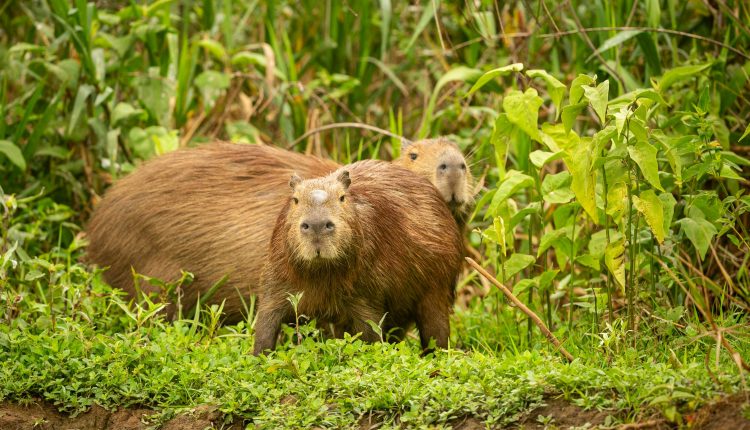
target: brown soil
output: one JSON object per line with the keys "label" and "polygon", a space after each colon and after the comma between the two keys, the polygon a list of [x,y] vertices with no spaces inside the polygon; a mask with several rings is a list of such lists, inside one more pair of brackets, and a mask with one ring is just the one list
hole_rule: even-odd
{"label": "brown soil", "polygon": [[224,424],[223,415],[214,408],[207,406],[199,407],[190,412],[176,416],[159,427],[146,419],[155,412],[148,409],[121,409],[111,412],[99,406],[95,405],[88,411],[74,417],[61,413],[54,406],[41,402],[33,403],[27,406],[2,401],[0,405],[0,429],[5,430],[145,430],[153,428],[160,428],[164,430],[244,429],[243,423]]}
{"label": "brown soil", "polygon": [[[0,430],[143,430],[155,428],[166,430],[241,429],[245,427],[240,419],[231,424],[225,424],[222,414],[213,407],[201,406],[187,413],[179,415],[159,426],[147,418],[155,412],[148,409],[121,409],[111,412],[99,406],[94,406],[88,411],[75,417],[60,413],[55,407],[41,401],[25,406],[3,401],[0,405]],[[562,399],[547,399],[544,405],[526,413],[513,428],[519,430],[567,429],[572,428],[598,428],[604,425],[606,417],[615,413],[605,411],[585,410]],[[742,415],[750,406],[750,393],[741,393],[726,397],[684,417],[685,423],[690,430],[750,430],[750,421]],[[620,429],[658,430],[677,428],[660,417],[636,423],[623,425]],[[476,430],[488,428],[485,423],[473,417],[465,417],[451,422],[452,428],[460,430]],[[359,429],[378,429],[382,422],[376,414],[359,421]],[[537,420],[539,416],[548,417],[547,426]]]}
{"label": "brown soil", "polygon": [[[708,405],[693,414],[685,416],[685,420],[693,426],[690,428],[705,430],[750,430],[750,420],[744,417],[750,414],[750,393],[738,393]],[[743,412],[747,413],[743,417]]]}

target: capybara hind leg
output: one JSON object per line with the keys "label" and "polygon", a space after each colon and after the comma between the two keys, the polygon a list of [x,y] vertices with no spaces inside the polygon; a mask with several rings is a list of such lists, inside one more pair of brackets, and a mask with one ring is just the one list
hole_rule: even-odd
{"label": "capybara hind leg", "polygon": [[449,326],[449,318],[450,306],[446,305],[444,300],[432,300],[428,297],[418,304],[416,323],[419,331],[422,350],[426,353],[432,350],[430,347],[431,340],[434,340],[436,348],[447,348],[450,331]]}

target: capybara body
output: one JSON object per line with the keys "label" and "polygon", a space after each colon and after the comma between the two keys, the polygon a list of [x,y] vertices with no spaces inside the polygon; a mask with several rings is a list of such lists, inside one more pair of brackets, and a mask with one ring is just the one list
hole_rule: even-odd
{"label": "capybara body", "polygon": [[[337,163],[268,146],[216,143],[189,150],[176,151],[151,160],[113,186],[98,206],[87,228],[88,239],[87,260],[108,268],[103,274],[108,283],[133,295],[135,290],[131,267],[138,273],[168,281],[179,280],[181,269],[193,273],[195,281],[183,289],[182,303],[188,307],[194,305],[199,294],[205,295],[215,283],[228,276],[227,282],[216,291],[211,300],[213,304],[226,300],[224,312],[228,321],[236,321],[242,318],[242,297],[249,297],[257,287],[275,221],[288,196],[290,172],[299,171],[317,175],[324,175],[338,168]],[[157,287],[142,282],[144,292],[158,292]]]}
{"label": "capybara body", "polygon": [[[288,297],[302,293],[296,314],[318,319],[324,325],[331,325],[339,331],[361,333],[364,340],[375,341],[389,334],[396,340],[402,338],[408,328],[415,324],[419,330],[422,347],[426,350],[433,338],[437,347],[447,347],[449,331],[449,315],[453,306],[454,287],[460,268],[463,248],[460,230],[437,190],[429,181],[403,168],[382,161],[366,160],[349,165],[325,177],[302,181],[294,176],[290,182],[291,187],[276,223],[261,281],[254,353],[258,354],[274,347],[282,323],[294,322],[295,312]],[[375,332],[367,321],[377,324],[382,320],[381,335]]]}
{"label": "capybara body", "polygon": [[[111,187],[96,209],[87,229],[88,242],[87,261],[109,268],[103,273],[106,281],[133,296],[136,291],[132,271],[169,282],[180,279],[181,270],[193,273],[194,281],[183,288],[181,303],[188,308],[194,305],[199,295],[205,296],[212,286],[226,276],[228,280],[212,294],[209,303],[226,303],[223,310],[227,322],[236,322],[242,319],[243,299],[256,292],[276,219],[289,194],[288,179],[294,172],[309,178],[323,176],[341,167],[334,162],[270,146],[232,144],[219,142],[169,153],[149,161]],[[456,157],[463,159],[457,145],[443,139],[416,142],[405,147],[403,157],[418,151],[419,156],[402,163],[406,168],[431,181],[460,221],[471,201],[470,188],[471,175],[466,168],[463,185],[455,176],[436,174],[443,163],[458,165]],[[160,287],[142,281],[139,288],[147,293],[159,292]],[[385,178],[388,187],[404,187],[400,182]],[[166,311],[171,314],[177,309],[170,305]]]}

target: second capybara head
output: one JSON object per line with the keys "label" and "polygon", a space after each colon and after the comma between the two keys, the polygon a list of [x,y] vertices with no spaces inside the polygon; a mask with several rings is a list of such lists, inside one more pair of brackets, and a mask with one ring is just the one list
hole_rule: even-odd
{"label": "second capybara head", "polygon": [[449,207],[457,220],[463,219],[473,203],[473,178],[462,152],[456,144],[449,139],[441,137],[442,138],[420,140],[415,142],[405,142],[402,147],[402,155],[394,163],[410,170],[428,179],[437,189],[443,199]]}

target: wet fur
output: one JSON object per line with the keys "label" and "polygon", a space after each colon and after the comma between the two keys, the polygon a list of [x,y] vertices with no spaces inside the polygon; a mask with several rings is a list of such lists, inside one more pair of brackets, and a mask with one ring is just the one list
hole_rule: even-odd
{"label": "wet fur", "polygon": [[380,338],[368,324],[368,320],[378,323],[385,314],[383,333],[395,330],[395,340],[400,339],[408,328],[416,323],[424,349],[433,338],[438,347],[447,347],[449,331],[448,317],[453,305],[455,283],[460,268],[462,253],[462,238],[458,227],[440,195],[430,182],[402,168],[385,162],[369,160],[346,166],[352,181],[346,194],[352,207],[347,217],[352,237],[342,242],[348,244],[342,259],[314,264],[300,263],[295,256],[295,241],[289,231],[298,227],[297,219],[289,220],[290,203],[288,198],[277,220],[270,246],[269,256],[262,275],[254,352],[259,353],[274,346],[281,324],[294,321],[293,308],[288,300],[289,294],[303,293],[297,313],[318,319],[322,325],[332,324],[339,332],[361,333],[364,340],[375,341]]}

